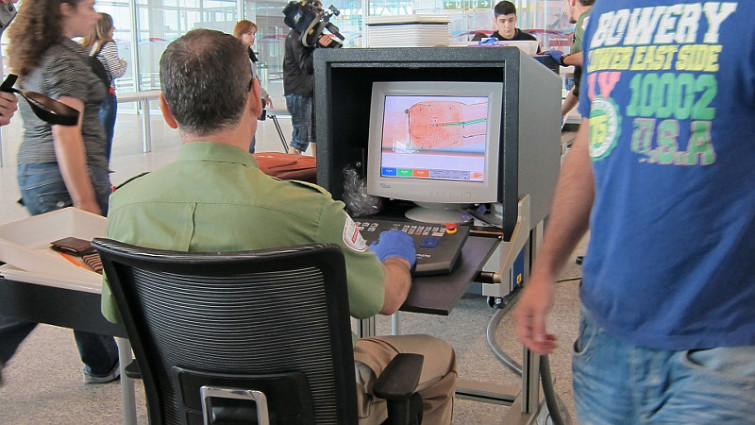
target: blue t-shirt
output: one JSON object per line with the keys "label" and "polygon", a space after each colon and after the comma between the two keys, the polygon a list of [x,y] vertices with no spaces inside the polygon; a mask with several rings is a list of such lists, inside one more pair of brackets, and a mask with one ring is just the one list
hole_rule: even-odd
{"label": "blue t-shirt", "polygon": [[596,195],[591,216],[591,238],[584,265],[581,294],[584,304],[609,333],[637,345],[674,350],[755,344],[755,24],[755,2],[749,0],[714,2],[640,0],[596,1],[584,39],[585,66],[579,112],[590,120],[590,151],[595,177]]}

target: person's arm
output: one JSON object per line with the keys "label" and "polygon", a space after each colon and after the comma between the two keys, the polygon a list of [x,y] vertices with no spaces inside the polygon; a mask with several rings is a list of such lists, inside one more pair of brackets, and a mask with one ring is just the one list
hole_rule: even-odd
{"label": "person's arm", "polygon": [[576,53],[562,56],[561,66],[583,66],[583,54],[581,51]]}
{"label": "person's arm", "polygon": [[273,104],[268,92],[263,88],[261,86],[261,97],[265,102],[265,107],[268,109],[273,109]]}
{"label": "person's arm", "polygon": [[18,99],[15,94],[10,93],[6,92],[0,92],[0,126],[4,126],[9,124],[12,117],[17,109]]}
{"label": "person's arm", "polygon": [[385,268],[385,279],[384,283],[385,293],[383,306],[380,313],[386,315],[392,314],[399,310],[408,295],[411,286],[410,263],[404,259],[396,257],[392,257],[382,261]]}
{"label": "person's arm", "polygon": [[113,78],[117,78],[122,76],[125,74],[127,67],[127,62],[119,57],[116,44],[113,42],[107,42],[102,48],[99,54],[104,60],[105,65],[112,79]]}
{"label": "person's arm", "polygon": [[594,198],[594,182],[591,162],[588,149],[589,119],[583,119],[573,146],[567,156],[559,176],[548,224],[541,247],[535,260],[529,280],[525,283],[523,291],[515,307],[513,314],[517,336],[526,347],[539,354],[549,354],[556,346],[556,336],[547,333],[545,324],[547,315],[552,306],[553,286],[560,271],[576,246],[589,227],[589,218]]}
{"label": "person's arm", "polygon": [[94,190],[88,171],[85,148],[82,133],[82,121],[84,114],[84,105],[81,100],[70,97],[62,97],[56,100],[80,111],[79,123],[75,126],[68,126],[52,125],[52,132],[55,151],[59,168],[67,189],[73,201],[74,207],[97,214],[101,214]]}
{"label": "person's arm", "polygon": [[288,37],[287,39],[297,66],[304,73],[310,75],[314,73],[313,62],[313,54],[314,48],[310,47],[305,47],[302,43],[300,37]]}
{"label": "person's arm", "polygon": [[378,241],[372,243],[369,247],[383,264],[385,269],[384,286],[384,298],[381,314],[389,315],[398,311],[408,295],[411,285],[411,268],[416,262],[416,250],[413,239],[407,234],[397,229],[381,232]]}
{"label": "person's arm", "polygon": [[562,119],[577,105],[578,101],[578,97],[574,95],[574,88],[572,87],[568,93],[562,104],[561,113]]}

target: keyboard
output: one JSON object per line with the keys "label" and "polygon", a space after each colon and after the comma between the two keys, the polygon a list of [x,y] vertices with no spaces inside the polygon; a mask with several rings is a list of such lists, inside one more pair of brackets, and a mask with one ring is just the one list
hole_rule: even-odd
{"label": "keyboard", "polygon": [[459,259],[462,248],[469,234],[469,226],[458,226],[455,233],[450,233],[443,225],[406,221],[398,221],[382,219],[366,219],[355,222],[359,227],[362,237],[366,240],[368,245],[379,238],[380,233],[387,230],[396,229],[404,231],[414,239],[417,255],[416,265],[412,275],[417,276],[438,275],[452,273]]}

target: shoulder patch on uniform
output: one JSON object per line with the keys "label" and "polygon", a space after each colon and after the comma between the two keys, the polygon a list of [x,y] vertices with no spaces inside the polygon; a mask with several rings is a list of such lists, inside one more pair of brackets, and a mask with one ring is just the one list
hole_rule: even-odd
{"label": "shoulder patch on uniform", "polygon": [[136,175],[126,180],[120,184],[116,186],[113,187],[113,191],[117,190],[119,188],[124,186],[130,182],[148,174],[150,173],[148,172],[143,172],[141,173]]}
{"label": "shoulder patch on uniform", "polygon": [[359,228],[350,216],[346,213],[346,219],[344,224],[343,235],[343,240],[346,246],[356,251],[363,252],[367,250],[366,242],[363,238],[360,233]]}

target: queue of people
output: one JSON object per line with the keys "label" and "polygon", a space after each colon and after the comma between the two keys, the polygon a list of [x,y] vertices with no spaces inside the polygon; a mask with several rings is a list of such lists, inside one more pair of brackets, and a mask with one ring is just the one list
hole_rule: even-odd
{"label": "queue of people", "polygon": [[[525,346],[541,355],[554,351],[558,336],[548,333],[546,321],[553,302],[555,278],[579,240],[589,231],[591,237],[583,271],[580,335],[573,348],[574,391],[579,423],[635,424],[642,423],[733,424],[750,423],[755,414],[752,392],[755,387],[755,246],[755,143],[747,142],[755,131],[755,56],[741,41],[755,39],[755,4],[746,0],[705,3],[683,0],[599,0],[587,11],[590,0],[569,0],[578,20],[585,21],[581,57],[585,87],[579,94],[580,130],[562,168],[544,240],[514,312],[517,335]],[[108,93],[86,59],[91,52],[70,40],[90,33],[101,16],[94,11],[94,0],[25,0],[10,31],[9,61],[23,88],[40,92],[81,111],[77,127],[47,125],[11,95],[0,92],[0,125],[7,124],[18,107],[26,130],[18,155],[18,180],[24,204],[32,216],[68,205],[108,216],[108,238],[153,248],[213,251],[257,249],[316,242],[337,243],[345,254],[352,316],[360,318],[396,312],[408,295],[415,253],[413,241],[401,232],[387,232],[372,246],[342,236],[355,225],[341,204],[316,185],[273,179],[262,174],[248,153],[264,103],[250,50],[255,35],[241,29],[235,36],[204,29],[190,31],[170,44],[160,60],[161,85],[160,108],[168,126],[178,129],[183,143],[177,162],[132,181],[110,196],[106,134],[98,112]],[[423,396],[425,424],[451,424],[457,371],[454,349],[444,341],[423,335],[362,338],[354,345],[360,424],[382,423],[386,406],[371,393],[372,384],[390,359],[399,352],[418,352],[426,357],[418,389]],[[715,66],[686,71],[677,57],[661,75],[638,67],[604,69],[590,66],[593,55],[607,54],[618,45],[651,48],[672,43],[681,51],[687,46],[716,46]],[[286,40],[287,106],[294,117],[295,150],[304,152],[311,141],[311,57],[293,29]],[[113,338],[74,331],[84,368],[84,383],[104,383],[119,377]],[[35,324],[0,317],[0,371]],[[503,37],[521,35],[504,0],[497,34]],[[102,312],[111,322],[120,320],[105,281]],[[679,90],[639,90],[663,80]],[[164,202],[175,186],[185,188],[180,199]],[[194,220],[197,207],[214,220]],[[213,187],[234,188],[220,199]],[[646,20],[643,29],[632,25],[631,16]],[[663,25],[650,23],[653,16],[666,16]],[[198,70],[190,79],[181,69]],[[306,214],[314,204],[321,215]],[[683,14],[685,21],[671,19]]]}

